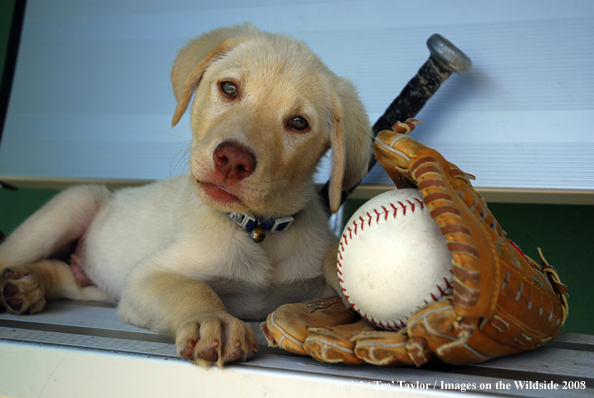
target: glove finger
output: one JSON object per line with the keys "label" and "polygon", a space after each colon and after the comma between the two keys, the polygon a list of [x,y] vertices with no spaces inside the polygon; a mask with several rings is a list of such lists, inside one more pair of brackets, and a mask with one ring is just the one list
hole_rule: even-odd
{"label": "glove finger", "polygon": [[267,339],[269,346],[275,347],[279,347],[293,353],[304,355],[308,355],[304,349],[303,344],[309,334],[309,328],[320,328],[333,327],[342,324],[346,324],[354,322],[358,317],[356,313],[345,306],[339,297],[332,297],[313,300],[303,303],[286,304],[280,307],[272,313],[268,315],[267,320],[260,325]]}
{"label": "glove finger", "polygon": [[[365,333],[358,335],[353,339],[356,343],[355,354],[369,363],[381,366],[394,366],[412,364],[419,366],[435,358],[434,351],[444,343],[449,343],[456,338],[450,337],[453,333],[458,317],[450,298],[446,298],[419,308],[414,314],[409,317],[407,327],[396,332],[382,331]],[[426,323],[429,318],[435,324],[430,326]]]}
{"label": "glove finger", "polygon": [[480,362],[489,358],[485,355],[473,349],[473,346],[468,344],[474,330],[474,326],[463,320],[458,314],[451,298],[446,298],[427,305],[421,308],[408,319],[407,332],[411,340],[424,341],[427,348],[445,362],[453,364],[464,364]]}
{"label": "glove finger", "polygon": [[359,322],[332,327],[322,328],[309,328],[310,334],[306,339],[303,346],[305,351],[312,357],[321,362],[355,364],[361,364],[365,361],[356,356],[353,351],[355,344],[352,339],[359,334],[377,330],[374,326],[362,318]]}
{"label": "glove finger", "polygon": [[426,347],[426,341],[423,339],[418,339],[410,340],[406,333],[406,328],[397,332],[381,331],[362,333],[354,338],[355,346],[354,352],[357,357],[362,359],[368,363],[379,366],[391,366],[414,365],[418,366],[434,358],[434,354]]}
{"label": "glove finger", "polygon": [[509,345],[505,345],[495,340],[486,337],[481,331],[481,324],[486,322],[481,318],[463,318],[459,315],[451,297],[426,305],[408,319],[407,333],[412,341],[422,341],[428,349],[444,362],[455,365],[463,365],[482,362],[499,356],[517,353],[524,350]]}
{"label": "glove finger", "polygon": [[415,119],[409,119],[404,123],[397,123],[393,126],[394,130],[385,130],[378,133],[373,147],[375,156],[381,167],[385,170],[396,186],[398,188],[415,187],[416,183],[411,179],[407,169],[411,158],[418,150],[426,148],[425,146],[412,139],[405,134],[413,130],[416,124],[421,124]]}

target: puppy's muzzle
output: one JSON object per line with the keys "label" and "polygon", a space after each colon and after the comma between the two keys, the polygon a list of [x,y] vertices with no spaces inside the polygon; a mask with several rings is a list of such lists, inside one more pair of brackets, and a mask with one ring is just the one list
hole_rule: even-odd
{"label": "puppy's muzzle", "polygon": [[237,182],[246,178],[252,174],[256,167],[256,158],[251,150],[244,146],[234,142],[222,142],[215,150],[213,156],[215,170],[223,176],[226,181],[233,181]]}

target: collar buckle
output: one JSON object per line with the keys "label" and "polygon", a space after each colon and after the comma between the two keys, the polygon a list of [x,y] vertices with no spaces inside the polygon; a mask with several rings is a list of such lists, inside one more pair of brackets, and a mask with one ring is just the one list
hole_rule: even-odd
{"label": "collar buckle", "polygon": [[270,229],[271,233],[274,233],[281,232],[290,228],[290,227],[294,221],[294,217],[292,216],[287,216],[285,217],[281,217],[274,220],[274,223]]}
{"label": "collar buckle", "polygon": [[232,220],[243,229],[250,233],[250,236],[253,241],[257,243],[261,242],[265,236],[265,231],[269,231],[273,233],[281,232],[289,229],[294,221],[294,215],[281,217],[273,219],[268,218],[266,219],[259,219],[248,213],[240,213],[235,212],[231,213],[227,213]]}

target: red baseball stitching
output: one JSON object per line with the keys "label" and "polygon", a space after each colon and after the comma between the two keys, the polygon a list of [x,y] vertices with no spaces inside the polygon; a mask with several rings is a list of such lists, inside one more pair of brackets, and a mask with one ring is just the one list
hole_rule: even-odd
{"label": "red baseball stitching", "polygon": [[[343,259],[342,253],[348,245],[348,241],[353,239],[354,234],[356,236],[358,232],[358,225],[363,232],[366,221],[368,226],[371,226],[372,220],[375,217],[375,223],[379,223],[381,215],[384,215],[384,220],[388,220],[388,217],[393,210],[393,218],[396,218],[399,208],[405,216],[408,208],[414,213],[417,203],[421,209],[425,208],[424,202],[418,198],[414,198],[414,203],[407,199],[408,206],[400,201],[397,202],[398,208],[394,203],[390,203],[391,210],[382,205],[380,212],[375,207],[373,210],[374,216],[367,212],[365,220],[361,215],[358,220],[353,221],[352,226],[347,226],[348,236],[344,232],[338,247],[337,272],[341,277],[343,275],[340,269],[342,265],[340,261]],[[352,303],[346,289],[343,285],[344,281],[339,277],[339,283],[345,297],[349,302],[352,308],[362,317],[372,324],[381,328],[397,331],[407,326],[406,320],[401,319],[391,322],[384,321],[376,320],[364,313],[357,307],[356,303]],[[445,286],[436,285],[439,292],[439,297],[430,292],[431,300],[438,301],[443,297],[451,296],[453,294],[448,292],[448,290],[453,290],[453,279],[444,277]],[[424,300],[426,305],[429,302]],[[453,271],[449,272],[453,275]]]}

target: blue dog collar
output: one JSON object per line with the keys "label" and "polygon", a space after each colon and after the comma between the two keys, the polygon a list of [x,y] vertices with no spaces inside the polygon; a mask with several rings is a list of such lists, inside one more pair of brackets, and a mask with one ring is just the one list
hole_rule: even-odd
{"label": "blue dog collar", "polygon": [[271,233],[275,233],[287,230],[292,225],[295,215],[276,218],[265,218],[263,219],[257,218],[250,214],[244,213],[227,213],[232,220],[243,229],[249,232],[252,240],[257,243],[261,242],[265,236],[265,231],[270,231]]}

